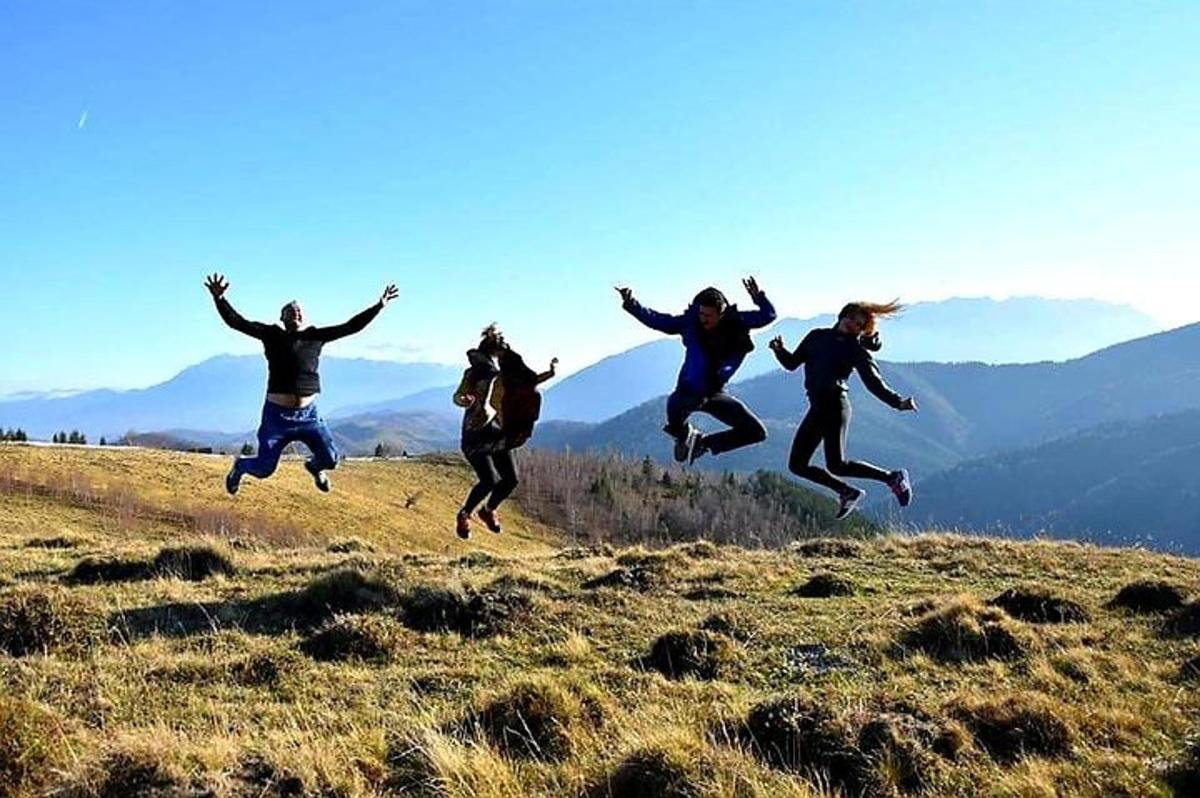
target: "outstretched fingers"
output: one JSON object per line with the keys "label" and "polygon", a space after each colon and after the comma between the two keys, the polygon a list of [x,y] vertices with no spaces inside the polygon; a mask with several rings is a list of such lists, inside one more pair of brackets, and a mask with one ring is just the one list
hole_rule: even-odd
{"label": "outstretched fingers", "polygon": [[380,298],[380,304],[385,305],[397,298],[399,294],[397,286],[394,284],[388,284],[384,290]]}
{"label": "outstretched fingers", "polygon": [[228,288],[229,284],[221,274],[214,273],[206,278],[205,285],[214,298],[220,298]]}

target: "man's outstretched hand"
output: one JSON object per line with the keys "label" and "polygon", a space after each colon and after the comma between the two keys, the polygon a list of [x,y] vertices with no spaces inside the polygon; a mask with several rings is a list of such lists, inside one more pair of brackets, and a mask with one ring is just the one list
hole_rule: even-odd
{"label": "man's outstretched hand", "polygon": [[743,285],[753,300],[757,300],[763,293],[756,280],[753,276],[750,276],[742,280]]}
{"label": "man's outstretched hand", "polygon": [[785,351],[785,347],[784,342],[781,336],[776,336],[770,340],[768,345],[771,350],[776,352]]}
{"label": "man's outstretched hand", "polygon": [[901,402],[899,409],[902,411],[918,412],[918,405],[914,397],[908,397]]}
{"label": "man's outstretched hand", "polygon": [[633,291],[628,287],[615,287],[615,289],[622,298],[623,303],[628,303],[633,300]]}
{"label": "man's outstretched hand", "polygon": [[379,303],[382,307],[386,307],[386,305],[397,298],[399,294],[398,290],[395,284],[388,284],[379,298]]}
{"label": "man's outstretched hand", "polygon": [[229,284],[221,274],[215,273],[206,278],[205,285],[214,299],[221,299],[229,287]]}

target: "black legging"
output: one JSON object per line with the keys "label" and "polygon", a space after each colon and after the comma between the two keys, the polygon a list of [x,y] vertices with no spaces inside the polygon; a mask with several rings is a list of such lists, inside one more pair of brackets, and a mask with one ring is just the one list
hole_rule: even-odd
{"label": "black legging", "polygon": [[519,482],[511,449],[496,452],[486,453],[477,453],[467,458],[478,477],[478,482],[471,490],[462,508],[463,514],[470,514],[487,497],[487,509],[494,510],[513,492]]}
{"label": "black legging", "polygon": [[[846,432],[851,418],[851,405],[845,395],[813,402],[796,433],[789,459],[789,469],[793,474],[834,490],[843,495],[855,489],[833,475],[887,482],[891,479],[891,473],[869,463],[845,460],[844,453]],[[812,465],[810,461],[822,441],[825,449],[826,468]]]}

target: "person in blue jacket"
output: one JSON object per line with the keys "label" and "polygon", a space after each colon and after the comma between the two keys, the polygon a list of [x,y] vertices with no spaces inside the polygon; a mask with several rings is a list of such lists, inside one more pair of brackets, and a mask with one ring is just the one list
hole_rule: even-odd
{"label": "person in blue jacket", "polygon": [[[742,281],[757,309],[744,311],[730,304],[722,292],[712,286],[698,293],[684,313],[675,315],[658,312],[641,305],[628,287],[617,287],[624,309],[646,326],[665,334],[681,336],[686,353],[675,387],[667,402],[667,422],[663,430],[675,439],[674,456],[677,461],[690,463],[706,453],[716,455],[766,440],[766,428],[744,403],[726,391],[725,387],[753,347],[749,330],[765,327],[776,319],[776,310],[751,276]],[[729,429],[710,434],[700,434],[688,421],[691,413],[703,412],[728,425]]]}

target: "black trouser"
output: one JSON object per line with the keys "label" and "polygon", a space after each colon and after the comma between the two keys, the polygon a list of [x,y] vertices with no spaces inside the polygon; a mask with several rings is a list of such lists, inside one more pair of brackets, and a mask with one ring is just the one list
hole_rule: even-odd
{"label": "black trouser", "polygon": [[[837,491],[840,495],[852,491],[853,487],[833,475],[886,482],[890,481],[892,474],[867,462],[845,460],[844,453],[846,432],[852,415],[848,397],[842,396],[811,401],[810,408],[797,430],[789,458],[789,469],[793,474]],[[824,443],[826,468],[812,465],[810,461],[820,444]]]}
{"label": "black trouser", "polygon": [[735,397],[722,391],[708,397],[677,391],[668,396],[666,432],[677,438],[687,432],[687,418],[694,412],[705,412],[730,427],[730,429],[702,436],[703,445],[710,453],[717,454],[764,441],[767,436],[766,428],[747,406]]}
{"label": "black trouser", "polygon": [[493,511],[513,492],[519,482],[513,457],[512,450],[503,450],[495,452],[482,452],[466,457],[477,474],[478,482],[471,490],[462,508],[463,514],[470,514],[484,499],[488,497],[487,507]]}

